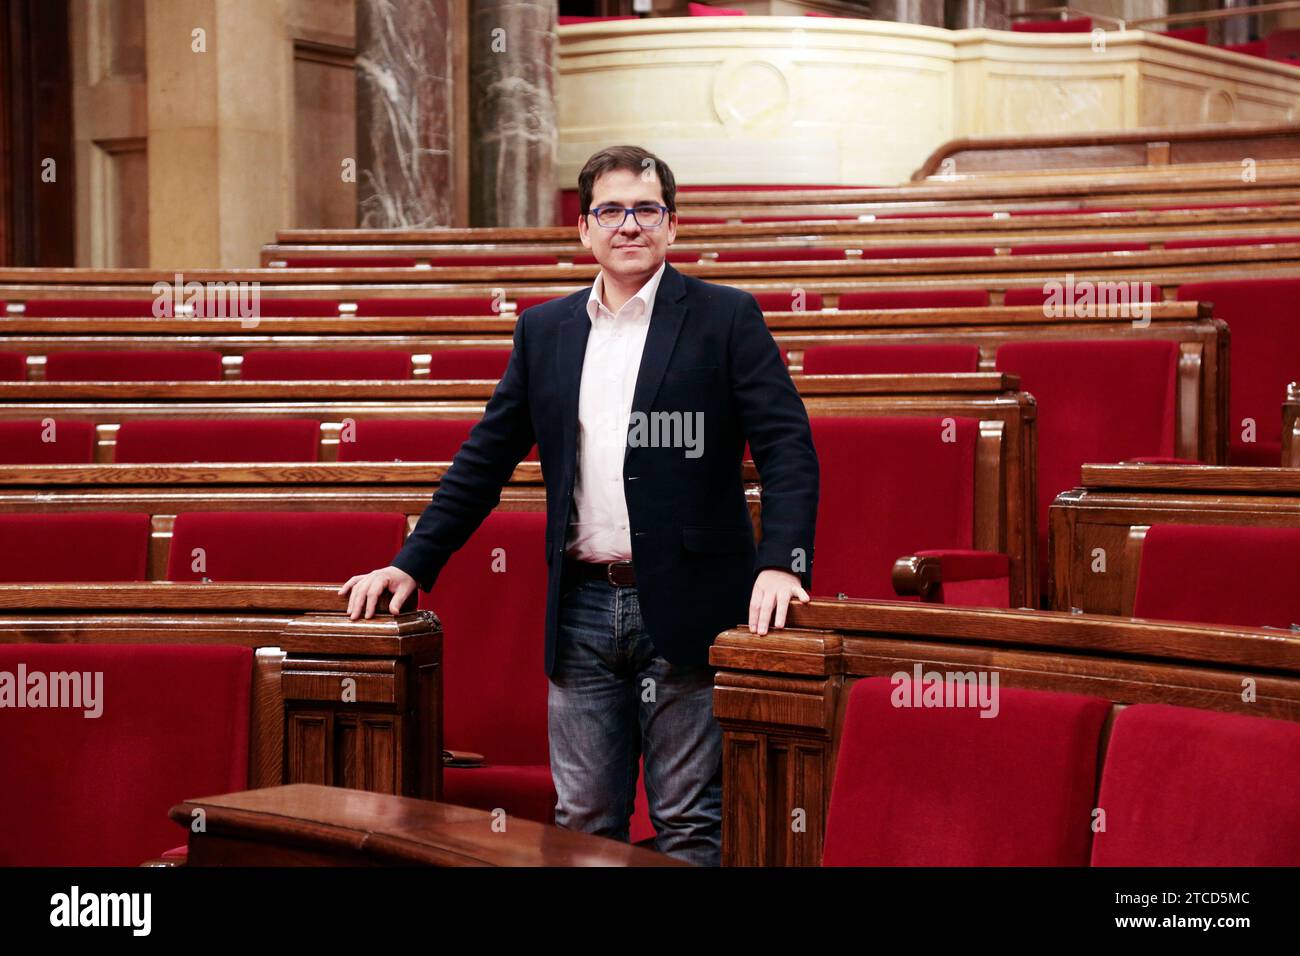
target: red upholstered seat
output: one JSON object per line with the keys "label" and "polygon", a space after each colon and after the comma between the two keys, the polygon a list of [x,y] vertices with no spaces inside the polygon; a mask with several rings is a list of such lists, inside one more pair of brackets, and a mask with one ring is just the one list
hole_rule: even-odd
{"label": "red upholstered seat", "polygon": [[842,310],[896,310],[940,308],[986,307],[989,303],[988,291],[981,289],[919,289],[913,290],[849,292],[840,295],[838,307]]}
{"label": "red upholstered seat", "polygon": [[[1043,305],[1051,293],[1041,286],[1008,289],[1004,296],[1004,304],[1009,306]],[[1163,298],[1163,291],[1160,286],[1152,285],[1147,297],[1150,302],[1160,302]],[[1076,292],[1076,302],[1077,300],[1080,293]]]}
{"label": "red upholstered seat", "polygon": [[1300,590],[1296,586],[1296,569],[1300,564],[1300,528],[1270,527],[1178,525],[1152,525],[1145,535],[1133,614],[1138,617],[1255,627],[1260,626],[1287,628],[1300,623]]}
{"label": "red upholstered seat", "polygon": [[929,344],[833,345],[814,346],[804,350],[803,373],[808,374],[901,374],[924,373],[970,373],[978,370],[979,346],[954,343],[933,343]]}
{"label": "red upholstered seat", "polygon": [[190,512],[176,515],[166,574],[171,581],[194,581],[278,583],[283,582],[342,583],[353,575],[388,565],[401,546],[407,522],[403,514],[334,512]]}
{"label": "red upholstered seat", "polygon": [[928,258],[976,257],[989,257],[995,255],[995,248],[991,246],[962,245],[958,246],[932,245],[907,245],[909,246],[871,247],[862,249],[862,258],[869,260]]}
{"label": "red upholstered seat", "polygon": [[1208,28],[1204,26],[1179,28],[1163,31],[1159,31],[1159,35],[1194,43],[1208,44]]}
{"label": "red upholstered seat", "polygon": [[259,296],[257,314],[262,317],[337,317],[339,313],[339,303],[333,299],[315,298],[268,298]]}
{"label": "red upholstered seat", "polygon": [[387,298],[368,298],[356,300],[356,315],[361,316],[432,316],[453,315],[482,316],[498,314],[500,310],[492,297],[453,296],[449,297]]}
{"label": "red upholstered seat", "polygon": [[1094,836],[1091,860],[1093,866],[1300,866],[1300,770],[1300,723],[1164,705],[1136,705],[1123,709],[1115,719],[1103,767],[1098,806],[1106,812],[1105,829]]}
{"label": "red upholstered seat", "polygon": [[124,421],[118,429],[114,458],[115,463],[256,462],[312,462],[317,460],[320,446],[320,424],[313,419],[176,419],[154,420],[143,419]]}
{"label": "red upholstered seat", "polygon": [[[926,687],[909,679],[880,677],[859,680],[853,687],[845,714],[830,801],[822,863],[828,866],[1080,866],[1088,863],[1100,734],[1111,703],[1104,699],[1003,687],[974,706],[916,706],[915,694]],[[981,711],[992,713],[991,700],[996,700],[996,717],[980,717]]]}
{"label": "red upholstered seat", "polygon": [[1272,31],[1263,38],[1266,45],[1268,57],[1284,61],[1300,57],[1300,28],[1279,28]]}
{"label": "red upholstered seat", "polygon": [[[450,462],[479,419],[459,419],[370,419],[357,421],[346,438],[341,437],[338,449],[338,461],[413,461]],[[537,460],[537,450],[535,444],[525,460]]]}
{"label": "red upholstered seat", "polygon": [[84,512],[63,514],[0,514],[0,583],[45,582],[82,583],[147,581],[150,519],[146,514]]}
{"label": "red upholstered seat", "polygon": [[[1178,300],[1213,302],[1215,317],[1225,320],[1230,327],[1232,370],[1229,401],[1229,464],[1279,466],[1281,451],[1281,419],[1278,408],[1288,383],[1297,379],[1297,358],[1300,354],[1300,278],[1254,279],[1184,284],[1179,287]],[[1254,420],[1254,442],[1247,441],[1248,431],[1247,419]]]}
{"label": "red upholstered seat", "polygon": [[1081,17],[1082,18],[1043,20],[1035,21],[1020,21],[1012,24],[1011,29],[1014,32],[1047,33],[1086,33],[1091,32],[1093,28],[1091,18]]}
{"label": "red upholstered seat", "polygon": [[1011,250],[1011,255],[1083,254],[1119,252],[1147,251],[1149,247],[1148,243],[1131,242],[1068,242],[1066,243],[1031,243],[1014,246]]}
{"label": "red upholstered seat", "polygon": [[[700,252],[685,250],[676,250],[669,248],[664,255],[667,261],[673,264],[685,263],[690,264],[700,262]],[[572,262],[576,265],[594,265],[597,261],[594,255],[587,253],[575,253],[572,258]],[[727,221],[724,219],[708,220],[694,219],[693,222],[713,221],[720,223]],[[679,224],[684,220],[679,219]]]}
{"label": "red upholstered seat", "polygon": [[26,366],[26,357],[22,353],[6,352],[0,352],[0,381],[21,381],[27,379]]}
{"label": "red upholstered seat", "polygon": [[968,551],[973,548],[975,451],[979,422],[969,418],[906,417],[817,417],[810,423],[822,470],[813,579],[815,594],[861,598],[895,598],[891,571],[897,558],[923,551]]}
{"label": "red upholstered seat", "polygon": [[381,349],[356,350],[314,349],[250,349],[244,353],[241,369],[241,379],[249,381],[302,380],[398,380],[412,378],[411,354],[403,350]]}
{"label": "red upholstered seat", "polygon": [[508,366],[511,353],[511,347],[494,347],[490,348],[444,349],[432,352],[429,367],[429,377],[434,380],[451,379],[500,379]]}
{"label": "red upholstered seat", "polygon": [[418,261],[413,257],[352,255],[334,255],[332,256],[300,256],[286,257],[283,261],[286,268],[338,268],[342,269],[369,268],[405,268],[414,267]]}
{"label": "red upholstered seat", "polygon": [[50,421],[41,420],[0,421],[0,464],[16,465],[35,464],[89,464],[95,462],[96,430],[93,423],[80,421]]}
{"label": "red upholstered seat", "polygon": [[[763,312],[780,312],[799,311],[800,299],[799,290],[792,290],[788,292],[761,292],[752,294]],[[823,296],[816,292],[803,291],[802,296],[802,311],[821,311],[824,306]]]}
{"label": "red upholstered seat", "polygon": [[[553,822],[556,797],[549,769],[547,706],[548,684],[544,668],[544,617],[546,602],[545,515],[539,512],[497,512],[492,513],[466,545],[449,560],[430,594],[420,596],[420,606],[437,612],[447,636],[444,645],[444,740],[446,748],[483,754],[487,767],[449,770],[444,779],[444,801],[489,810],[501,807],[509,814],[546,823]],[[641,820],[631,834],[633,841],[654,835],[644,811],[644,794],[638,793]]]}
{"label": "red upholstered seat", "polygon": [[1232,44],[1224,45],[1221,49],[1246,55],[1251,55],[1261,57],[1268,57],[1268,43],[1264,40],[1257,40],[1239,44]]}
{"label": "red upholstered seat", "polygon": [[43,318],[52,317],[96,318],[105,317],[152,317],[155,302],[154,298],[116,299],[91,298],[50,298],[46,299],[27,299],[24,304],[24,312],[26,316]]}
{"label": "red upholstered seat", "polygon": [[802,247],[793,247],[784,249],[751,249],[721,250],[717,256],[717,262],[749,262],[845,260],[845,252],[844,248]]}
{"label": "red upholstered seat", "polygon": [[1038,408],[1038,526],[1042,580],[1047,581],[1049,557],[1047,543],[1049,505],[1057,495],[1078,485],[1082,463],[1110,463],[1143,456],[1174,456],[1175,447],[1176,380],[1180,346],[1171,340],[1026,341],[1003,344],[997,351],[996,369],[1021,376],[1021,388],[1035,396]]}
{"label": "red upholstered seat", "polygon": [[552,265],[558,264],[558,256],[542,254],[518,254],[495,253],[475,255],[456,255],[452,254],[431,256],[429,260],[430,265],[438,267],[453,266],[488,266],[492,267],[503,266]]}
{"label": "red upholstered seat", "polygon": [[216,381],[222,379],[222,355],[215,350],[195,349],[157,349],[153,350],[91,350],[52,351],[46,356],[45,375],[46,381],[134,381],[147,382],[188,381]]}
{"label": "red upholstered seat", "polygon": [[0,762],[0,866],[136,866],[175,845],[178,827],[167,817],[170,807],[188,798],[245,790],[248,783],[250,696],[253,650],[245,647],[212,646],[4,644],[0,646],[0,669],[14,674],[22,664],[28,673],[94,675],[77,682],[84,688],[89,681],[94,706],[25,709],[6,709]]}

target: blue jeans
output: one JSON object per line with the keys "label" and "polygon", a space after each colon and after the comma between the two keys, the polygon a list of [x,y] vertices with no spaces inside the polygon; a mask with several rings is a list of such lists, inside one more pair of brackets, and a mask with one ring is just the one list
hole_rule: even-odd
{"label": "blue jeans", "polygon": [[601,580],[565,581],[560,605],[555,667],[549,682],[548,711],[551,770],[557,792],[556,823],[560,826],[627,842],[634,803],[639,759],[644,751],[645,787],[650,818],[656,830],[654,849],[690,863],[715,866],[720,864],[722,732],[712,713],[714,667],[679,668],[658,655],[643,624],[635,587],[617,588]]}

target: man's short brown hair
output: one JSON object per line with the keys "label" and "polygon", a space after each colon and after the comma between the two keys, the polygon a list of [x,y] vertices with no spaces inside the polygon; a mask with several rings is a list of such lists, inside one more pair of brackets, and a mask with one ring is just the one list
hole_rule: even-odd
{"label": "man's short brown hair", "polygon": [[581,170],[578,180],[581,213],[585,216],[589,213],[596,180],[605,173],[620,169],[643,174],[648,171],[654,171],[661,186],[664,204],[670,212],[675,212],[676,185],[674,176],[669,166],[653,154],[639,146],[623,145],[606,148],[592,155]]}

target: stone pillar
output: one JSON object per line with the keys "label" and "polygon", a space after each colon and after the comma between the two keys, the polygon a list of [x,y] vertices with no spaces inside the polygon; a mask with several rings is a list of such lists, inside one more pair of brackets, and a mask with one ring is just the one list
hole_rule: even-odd
{"label": "stone pillar", "polygon": [[357,0],[357,171],[358,223],[363,228],[418,228],[468,225],[469,195],[467,19],[468,0]]}
{"label": "stone pillar", "polygon": [[474,226],[514,227],[552,225],[556,221],[558,140],[555,91],[556,23],[556,0],[471,0],[470,72],[472,181],[471,221]]}
{"label": "stone pillar", "polygon": [[880,0],[871,4],[871,18],[874,19],[940,27],[944,27],[944,0]]}
{"label": "stone pillar", "polygon": [[999,30],[1010,30],[1007,0],[952,0],[952,29],[985,28]]}
{"label": "stone pillar", "polygon": [[[1245,43],[1258,33],[1258,15],[1251,16],[1238,16],[1222,20],[1222,43],[1226,45],[1233,45]],[[1224,0],[1223,9],[1245,8],[1255,5],[1249,0]]]}

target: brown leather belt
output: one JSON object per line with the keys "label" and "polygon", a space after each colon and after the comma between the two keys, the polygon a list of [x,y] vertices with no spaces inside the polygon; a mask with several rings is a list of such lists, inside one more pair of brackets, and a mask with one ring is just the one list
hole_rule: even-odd
{"label": "brown leather belt", "polygon": [[602,580],[616,587],[634,587],[636,583],[632,562],[622,561],[607,563],[595,563],[579,561],[575,559],[565,558],[565,573],[588,579]]}

